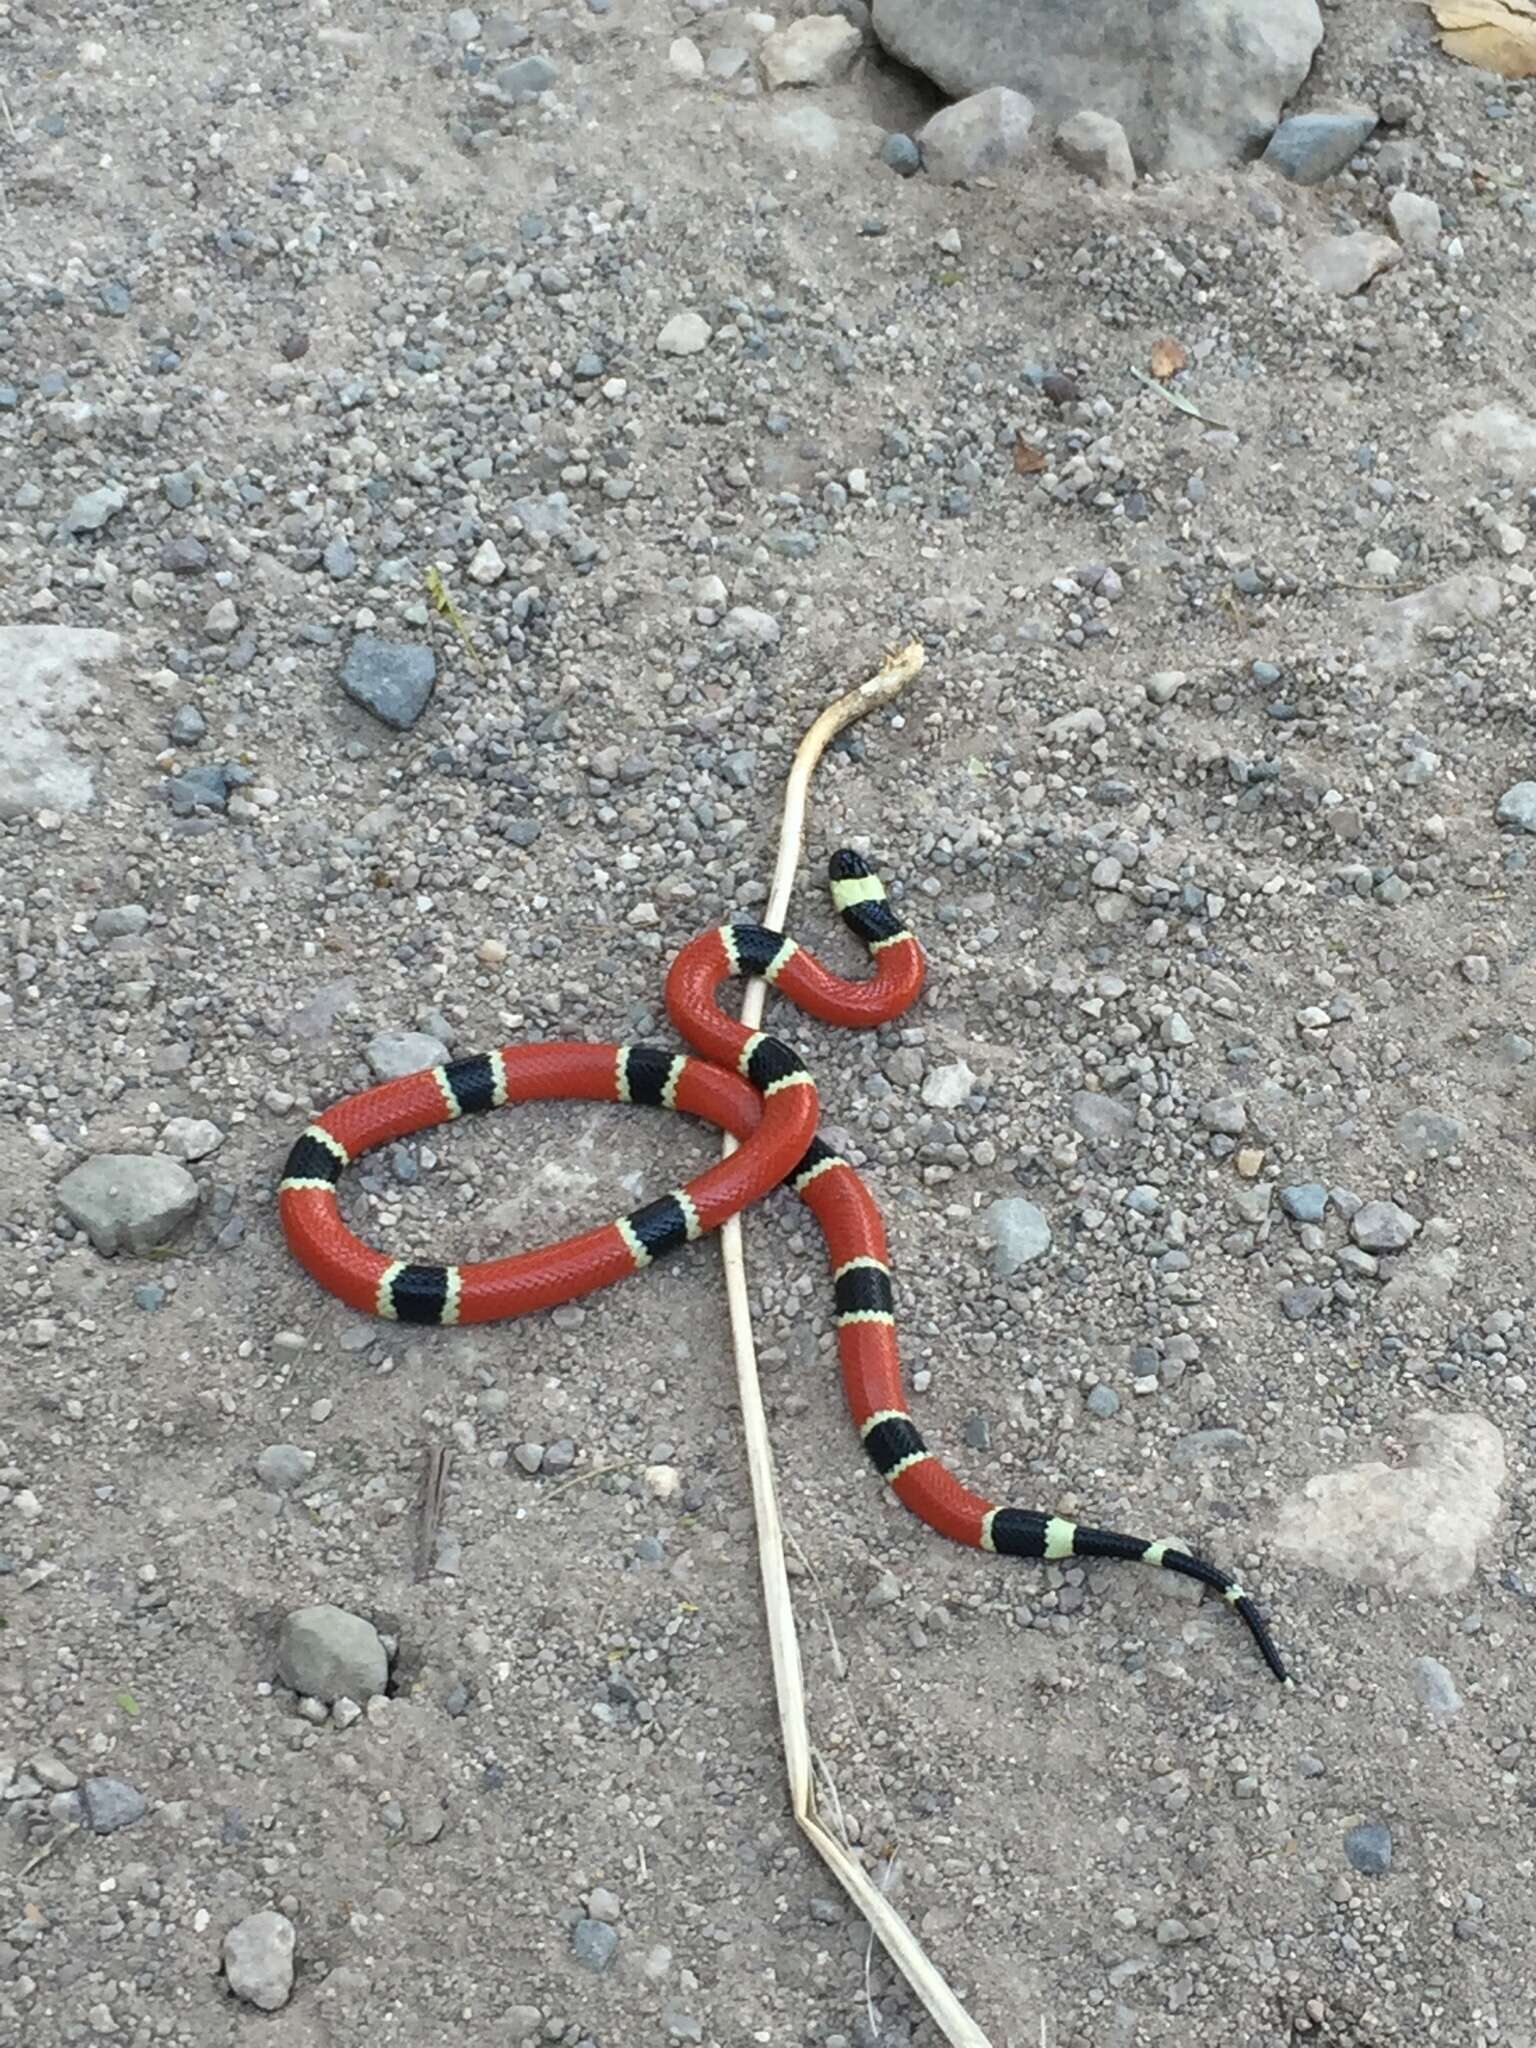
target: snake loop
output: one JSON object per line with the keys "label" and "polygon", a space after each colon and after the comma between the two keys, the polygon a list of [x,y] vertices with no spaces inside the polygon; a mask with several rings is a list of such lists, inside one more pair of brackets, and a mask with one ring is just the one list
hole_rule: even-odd
{"label": "snake loop", "polygon": [[[1285,1667],[1257,1608],[1232,1575],[1175,1545],[1083,1526],[1057,1515],[994,1504],[963,1485],[929,1450],[906,1406],[896,1339],[894,1293],[882,1217],[859,1173],[816,1135],[819,1105],[814,1081],[793,1047],[730,1016],[717,1001],[720,985],[737,976],[761,976],[810,1016],[852,1028],[871,1028],[907,1011],[924,984],[924,957],[861,856],[842,850],[829,863],[833,905],[870,952],[875,972],[861,983],[838,976],[786,935],[744,922],[706,931],[680,951],[665,982],[668,1017],[698,1056],[641,1046],[581,1042],[513,1045],[387,1081],[334,1104],[306,1128],[288,1155],[279,1192],[280,1219],[291,1250],[312,1276],[351,1307],[380,1317],[421,1324],[461,1324],[513,1318],[590,1294],[703,1236],[781,1183],[800,1196],[822,1229],[832,1269],[837,1339],[845,1397],[874,1468],[900,1501],[939,1534],[972,1548],[1031,1559],[1104,1558],[1149,1563],[1217,1591],[1248,1627],[1273,1675],[1289,1684]],[[701,1117],[738,1137],[740,1148],[678,1188],[597,1229],[509,1257],[451,1265],[396,1260],[363,1243],[342,1221],[335,1191],[343,1170],[370,1149],[443,1122],[515,1102],[551,1099],[650,1104]]]}

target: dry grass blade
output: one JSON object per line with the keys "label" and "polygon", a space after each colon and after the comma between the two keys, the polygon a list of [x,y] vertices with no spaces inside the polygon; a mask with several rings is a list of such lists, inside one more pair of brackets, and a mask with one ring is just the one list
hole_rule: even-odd
{"label": "dry grass blade", "polygon": [[[786,1769],[795,1819],[910,1985],[951,2048],[992,2048],[904,1920],[817,1812],[800,1652],[784,1556],[784,1543],[752,1332],[739,1217],[732,1217],[720,1233],[756,1522],[760,1563]],[[920,670],[926,656],[916,641],[888,656],[879,673],[823,711],[802,740],[788,781],[774,880],[763,922],[782,930],[801,848],[810,775],[826,746],[847,724],[895,698]],[[754,979],[743,1003],[743,1021],[755,1029],[763,1013],[766,985]],[[735,1150],[733,1139],[725,1139],[724,1152]]]}

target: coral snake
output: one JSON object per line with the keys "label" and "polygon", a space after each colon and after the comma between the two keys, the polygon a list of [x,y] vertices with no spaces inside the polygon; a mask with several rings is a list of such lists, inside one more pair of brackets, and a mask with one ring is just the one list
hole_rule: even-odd
{"label": "coral snake", "polygon": [[[384,1082],[334,1104],[307,1127],[287,1157],[279,1193],[280,1219],[291,1250],[316,1280],[356,1310],[412,1324],[464,1324],[509,1318],[568,1302],[637,1271],[712,1230],[780,1183],[795,1191],[822,1227],[832,1268],[837,1336],[845,1395],[859,1434],[877,1472],[903,1504],[944,1537],[981,1550],[1033,1559],[1105,1558],[1153,1564],[1213,1589],[1242,1617],[1275,1677],[1287,1682],[1285,1667],[1257,1608],[1230,1574],[1175,1545],[1082,1526],[1063,1517],[995,1504],[969,1490],[930,1452],[906,1408],[897,1346],[890,1267],[881,1213],[855,1168],[817,1137],[818,1094],[811,1076],[792,1047],[733,1018],[720,1007],[716,993],[729,978],[761,976],[806,1012],[832,1024],[870,1028],[903,1014],[922,990],[925,958],[861,856],[842,850],[829,863],[833,905],[871,953],[875,974],[861,983],[834,974],[792,939],[751,923],[727,925],[702,933],[679,952],[666,979],[666,1005],[672,1024],[700,1056],[641,1046],[559,1042],[512,1045]],[[449,1266],[392,1259],[360,1241],[341,1219],[336,1186],[345,1167],[378,1146],[463,1115],[539,1098],[661,1105],[706,1119],[741,1140],[737,1150],[673,1191],[595,1230],[512,1256]]]}

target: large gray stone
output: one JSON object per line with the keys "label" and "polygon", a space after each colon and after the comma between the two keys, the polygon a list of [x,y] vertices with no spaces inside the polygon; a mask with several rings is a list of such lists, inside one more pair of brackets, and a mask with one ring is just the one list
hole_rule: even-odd
{"label": "large gray stone", "polygon": [[1028,98],[1005,87],[991,87],[969,96],[936,114],[926,123],[919,136],[924,164],[929,176],[941,183],[960,183],[1002,170],[1025,154],[1030,143],[1035,108]]}
{"label": "large gray stone", "polygon": [[0,729],[5,739],[0,751],[0,822],[41,811],[76,812],[86,809],[93,797],[93,777],[87,762],[72,752],[66,736],[82,710],[101,695],[98,683],[86,671],[117,657],[123,645],[118,635],[107,630],[47,625],[0,626]]}
{"label": "large gray stone", "polygon": [[342,675],[342,684],[348,695],[383,722],[398,730],[407,730],[419,719],[432,695],[437,662],[431,648],[415,643],[395,643],[373,636],[359,634],[352,643]]}
{"label": "large gray stone", "polygon": [[1027,96],[1052,127],[1088,107],[1121,122],[1140,170],[1198,170],[1252,156],[1267,143],[1284,105],[1304,81],[1323,32],[1317,0],[1101,0],[1090,6],[1079,0],[873,0],[873,29],[886,48],[958,98],[1000,85]]}
{"label": "large gray stone", "polygon": [[1282,120],[1264,151],[1263,161],[1294,183],[1309,186],[1319,184],[1343,168],[1375,130],[1378,118],[1374,109],[1364,105],[1349,105],[1333,109],[1318,109]]}
{"label": "large gray stone", "polygon": [[1506,1463],[1502,1436],[1490,1422],[1474,1413],[1427,1413],[1412,1417],[1405,1431],[1407,1458],[1402,1466],[1373,1462],[1311,1479],[1301,1493],[1283,1502],[1275,1521],[1274,1544],[1285,1556],[1350,1583],[1384,1587],[1410,1594],[1445,1595],[1466,1586],[1476,1569],[1478,1548],[1491,1537],[1500,1513]]}
{"label": "large gray stone", "polygon": [[280,1679],[300,1695],[331,1703],[343,1697],[361,1702],[382,1693],[388,1677],[388,1656],[382,1641],[369,1621],[331,1605],[318,1605],[291,1612],[285,1619],[279,1640],[278,1669]]}
{"label": "large gray stone", "polygon": [[59,1204],[71,1221],[87,1232],[95,1249],[108,1257],[124,1250],[141,1257],[166,1243],[197,1209],[199,1194],[197,1182],[181,1163],[161,1155],[100,1154],[84,1162],[63,1179],[56,1193]]}
{"label": "large gray stone", "polygon": [[232,1994],[263,2011],[277,2011],[287,2003],[294,1981],[295,1930],[292,1922],[279,1912],[267,1911],[251,1915],[226,1931],[222,1945],[225,1974]]}

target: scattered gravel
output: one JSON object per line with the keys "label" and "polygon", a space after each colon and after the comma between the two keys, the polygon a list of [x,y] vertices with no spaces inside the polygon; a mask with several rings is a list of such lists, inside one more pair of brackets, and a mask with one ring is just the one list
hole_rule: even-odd
{"label": "scattered gravel", "polygon": [[[306,2040],[927,2043],[932,2025],[815,1863],[786,1813],[715,1247],[514,1326],[414,1329],[353,1311],[296,1267],[275,1214],[282,1160],[318,1110],[380,1079],[515,1040],[674,1041],[663,978],[693,932],[764,905],[786,763],[814,711],[911,633],[929,657],[913,691],[841,737],[817,774],[791,925],[832,966],[867,972],[822,883],[833,847],[864,850],[929,952],[926,994],[902,1020],[858,1034],[768,1006],[816,1072],[827,1136],[863,1171],[886,1224],[913,1412],[929,1444],[986,1497],[1199,1548],[1253,1589],[1298,1680],[1282,1698],[1228,1609],[1165,1572],[971,1555],[917,1525],[870,1472],[845,1415],[819,1236],[787,1193],[747,1219],[751,1291],[814,1722],[849,1839],[995,2039],[1125,2040],[1458,2040],[1474,2008],[1507,2037],[1529,2008],[1519,1830],[1531,1761],[1532,1160],[1536,413],[1519,386],[1535,222],[1532,88],[1455,63],[1386,0],[1282,0],[1295,54],[1229,54],[1237,0],[1178,0],[1155,31],[1184,39],[1147,95],[1143,0],[1061,15],[1019,70],[930,90],[873,43],[909,33],[969,67],[983,2],[848,5],[250,10],[234,35],[174,10],[4,5],[0,315],[0,928],[7,1406],[0,1497],[7,1686],[0,1801],[14,1900],[0,1933],[0,2037],[216,2043],[259,2021],[220,1944],[270,1911],[248,1965],[275,2024]],[[627,1211],[701,1169],[711,1134],[662,1112],[532,1102],[409,1135],[354,1163],[338,1193],[350,1229],[401,1258],[495,1259]],[[1403,1854],[1372,1884],[1340,1852],[1347,1829],[1386,1812]],[[1122,126],[1137,187],[1105,128],[1084,173],[1055,139],[1086,110]],[[450,1454],[424,1558],[423,1471]],[[1294,167],[1315,185],[1256,160],[1285,118]],[[1071,1883],[1019,1841],[1071,1844]]]}

